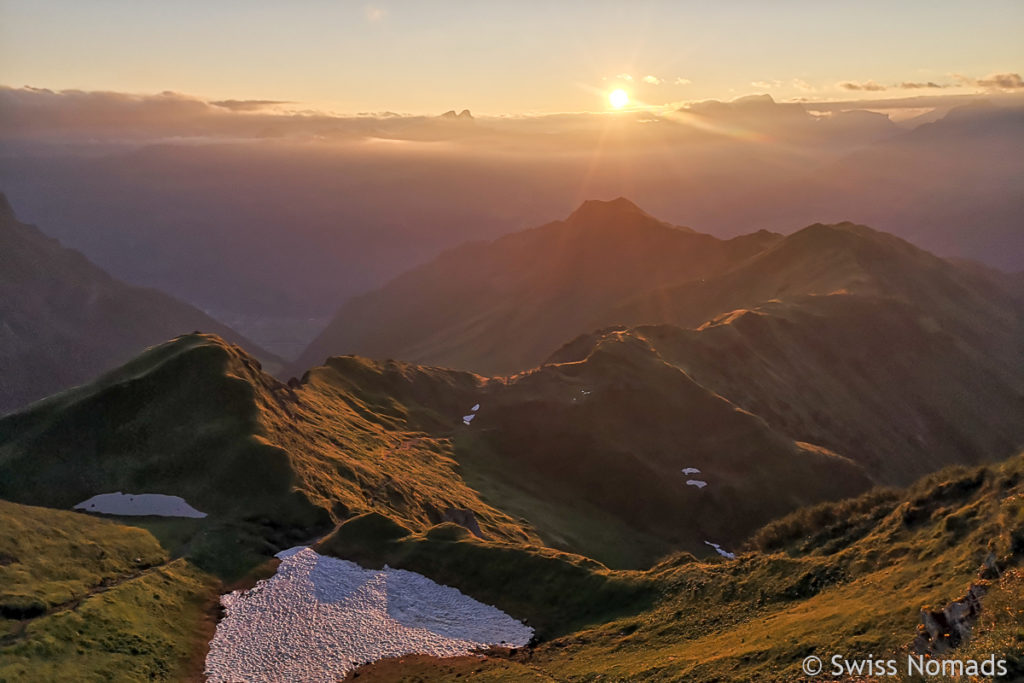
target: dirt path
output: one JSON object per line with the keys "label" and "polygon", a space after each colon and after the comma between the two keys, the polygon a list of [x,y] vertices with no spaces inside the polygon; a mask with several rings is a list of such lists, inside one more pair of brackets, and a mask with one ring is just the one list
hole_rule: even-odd
{"label": "dirt path", "polygon": [[55,605],[51,606],[41,613],[19,620],[17,625],[12,632],[0,637],[0,647],[12,644],[24,637],[27,627],[36,620],[51,616],[66,611],[76,611],[86,600],[158,571],[166,567],[174,561],[173,559],[157,565],[153,565],[131,573],[111,578],[106,578],[98,585],[93,587],[74,599]]}

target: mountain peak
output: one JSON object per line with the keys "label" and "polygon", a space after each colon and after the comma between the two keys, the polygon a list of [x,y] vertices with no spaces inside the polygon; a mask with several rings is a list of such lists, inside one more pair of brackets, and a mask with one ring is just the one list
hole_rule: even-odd
{"label": "mountain peak", "polygon": [[610,217],[621,218],[627,216],[641,216],[654,219],[629,199],[621,196],[611,200],[586,200],[568,217],[567,222],[575,222],[583,220],[605,219]]}
{"label": "mountain peak", "polygon": [[472,121],[474,118],[469,109],[465,109],[456,114],[455,110],[450,110],[442,114],[440,118],[448,120],[455,120]]}

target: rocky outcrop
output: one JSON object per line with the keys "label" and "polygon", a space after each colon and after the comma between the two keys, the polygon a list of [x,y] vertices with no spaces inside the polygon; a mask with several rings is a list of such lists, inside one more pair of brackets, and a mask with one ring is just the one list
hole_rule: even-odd
{"label": "rocky outcrop", "polygon": [[912,644],[913,650],[919,654],[944,654],[958,647],[970,638],[971,631],[982,610],[981,597],[987,592],[981,584],[973,584],[963,598],[950,603],[940,611],[922,610],[919,631]]}

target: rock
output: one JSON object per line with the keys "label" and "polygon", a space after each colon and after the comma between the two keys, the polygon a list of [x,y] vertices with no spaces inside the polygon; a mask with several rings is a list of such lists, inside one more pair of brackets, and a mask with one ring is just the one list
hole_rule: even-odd
{"label": "rock", "polygon": [[952,602],[940,611],[922,610],[919,631],[912,644],[913,650],[919,654],[945,654],[969,640],[972,628],[979,616],[982,608],[980,599],[986,592],[984,586],[973,583],[963,598]]}
{"label": "rock", "polygon": [[479,538],[486,539],[472,510],[448,507],[442,517],[442,521],[453,522],[465,528]]}

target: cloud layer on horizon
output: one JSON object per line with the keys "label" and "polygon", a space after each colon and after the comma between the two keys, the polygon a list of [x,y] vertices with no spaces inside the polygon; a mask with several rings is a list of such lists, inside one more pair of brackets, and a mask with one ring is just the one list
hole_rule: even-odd
{"label": "cloud layer on horizon", "polygon": [[[709,100],[618,113],[588,112],[450,120],[439,116],[403,115],[391,112],[351,115],[297,109],[296,103],[274,100],[206,100],[172,91],[145,95],[98,91],[0,87],[0,140],[38,142],[144,142],[175,140],[205,141],[259,139],[347,142],[375,140],[464,144],[495,149],[507,148],[588,149],[599,142],[605,145],[693,141],[694,136],[740,137],[751,132],[774,138],[797,135],[801,125],[814,134],[812,112],[840,113],[854,109],[887,110],[903,108],[944,109],[978,100],[983,94],[941,94],[892,99],[777,102],[766,95],[740,97],[728,102]],[[987,95],[1018,103],[1024,101],[1024,84],[1018,74],[997,74],[973,81],[977,86],[996,89]],[[887,89],[873,81],[843,83],[846,90],[874,92]],[[937,83],[905,83],[893,87],[905,90],[934,90],[946,87]],[[755,82],[755,87],[772,83]]]}

